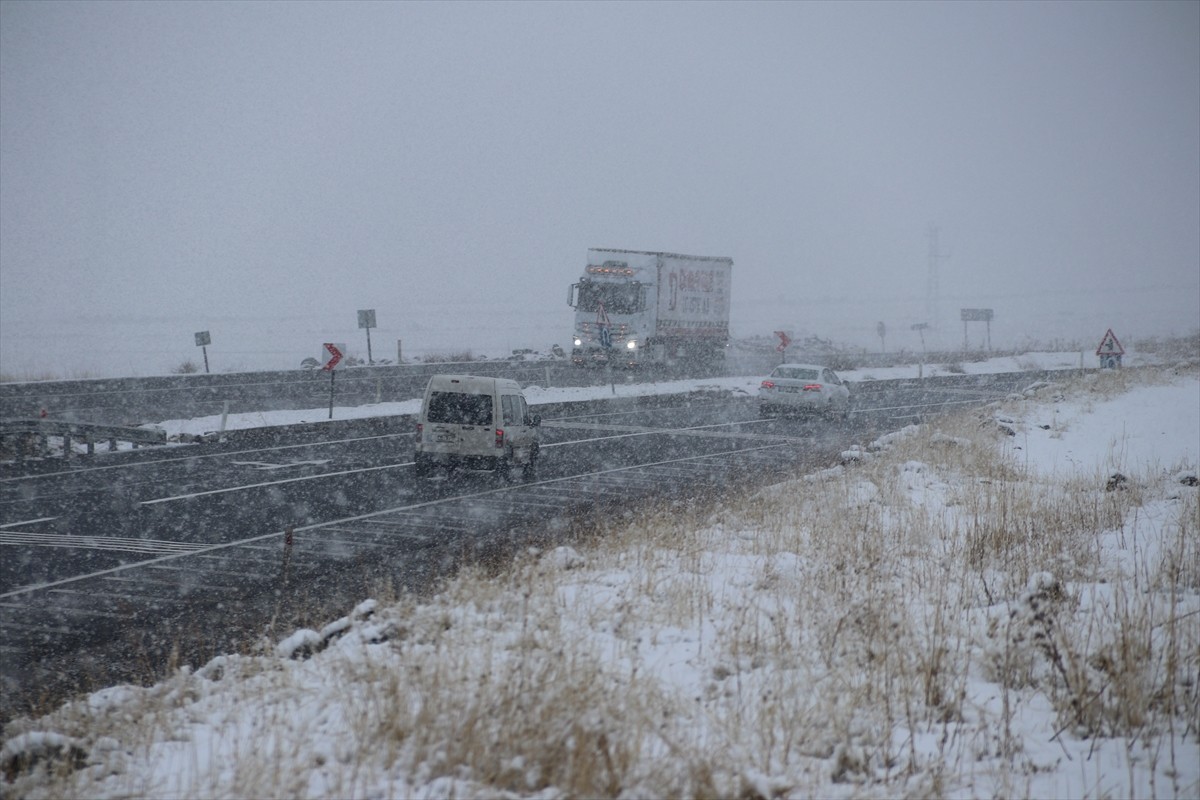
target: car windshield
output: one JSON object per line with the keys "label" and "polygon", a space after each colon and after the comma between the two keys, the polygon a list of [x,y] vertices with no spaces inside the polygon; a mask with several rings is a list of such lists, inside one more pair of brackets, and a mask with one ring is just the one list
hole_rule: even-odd
{"label": "car windshield", "polygon": [[442,423],[468,425],[490,426],[493,418],[493,401],[490,395],[449,392],[432,392],[426,417],[430,423]]}
{"label": "car windshield", "polygon": [[779,367],[773,372],[772,377],[787,379],[805,380],[814,381],[818,379],[819,375],[818,370],[809,368]]}

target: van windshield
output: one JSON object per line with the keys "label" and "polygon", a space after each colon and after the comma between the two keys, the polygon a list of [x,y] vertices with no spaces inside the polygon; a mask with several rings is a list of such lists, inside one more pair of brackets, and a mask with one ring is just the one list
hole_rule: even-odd
{"label": "van windshield", "polygon": [[493,403],[491,395],[450,392],[432,392],[430,398],[426,415],[428,422],[467,425],[491,426],[493,418]]}

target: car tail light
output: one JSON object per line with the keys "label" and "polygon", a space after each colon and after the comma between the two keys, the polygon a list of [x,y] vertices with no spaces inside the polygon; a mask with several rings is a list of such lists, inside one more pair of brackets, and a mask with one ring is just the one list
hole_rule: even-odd
{"label": "car tail light", "polygon": [[504,444],[504,429],[495,429],[495,448],[503,448]]}
{"label": "car tail light", "polygon": [[422,438],[423,425],[419,422],[416,427],[416,442],[419,443],[421,442]]}
{"label": "car tail light", "polygon": [[803,387],[803,391],[807,392],[812,391],[818,392],[822,390],[822,384],[818,383],[811,383],[807,384]]}
{"label": "car tail light", "polygon": [[775,387],[774,382],[769,380],[763,380],[760,388],[770,389]]}

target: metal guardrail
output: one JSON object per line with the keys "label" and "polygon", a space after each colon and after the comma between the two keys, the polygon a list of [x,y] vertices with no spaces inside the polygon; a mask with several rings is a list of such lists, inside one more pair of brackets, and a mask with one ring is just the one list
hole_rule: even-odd
{"label": "metal guardrail", "polygon": [[108,441],[109,450],[116,450],[118,442],[129,442],[136,448],[141,445],[157,445],[166,443],[166,434],[163,430],[84,423],[45,419],[0,419],[0,453],[11,452],[18,460],[47,451],[47,439],[53,435],[63,439],[63,457],[68,460],[73,454],[73,441],[77,440],[85,442],[88,455],[95,453],[96,442]]}

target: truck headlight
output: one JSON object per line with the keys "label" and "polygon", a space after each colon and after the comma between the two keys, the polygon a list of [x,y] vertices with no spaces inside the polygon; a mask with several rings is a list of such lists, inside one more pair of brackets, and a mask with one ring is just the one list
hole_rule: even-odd
{"label": "truck headlight", "polygon": [[579,337],[575,337],[573,341],[574,341],[574,347],[578,347],[582,346],[582,339]]}
{"label": "truck headlight", "polygon": [[626,349],[635,350],[637,346],[636,340],[629,340],[626,345]]}

